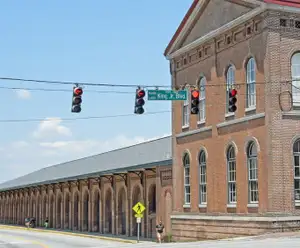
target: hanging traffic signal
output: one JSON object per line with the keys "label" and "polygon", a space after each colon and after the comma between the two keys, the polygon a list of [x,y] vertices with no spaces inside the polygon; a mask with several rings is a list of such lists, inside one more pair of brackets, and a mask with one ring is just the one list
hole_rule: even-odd
{"label": "hanging traffic signal", "polygon": [[83,89],[80,87],[73,87],[73,91],[72,106],[71,112],[76,113],[80,113],[81,111],[81,107],[82,99]]}
{"label": "hanging traffic signal", "polygon": [[145,100],[143,99],[145,96],[145,91],[141,89],[138,88],[136,91],[135,104],[134,113],[137,114],[142,114],[144,113],[144,109],[143,107],[145,103]]}
{"label": "hanging traffic signal", "polygon": [[229,91],[228,109],[229,112],[235,112],[237,109],[236,104],[237,100],[236,96],[237,94],[237,90],[235,89],[233,89]]}
{"label": "hanging traffic signal", "polygon": [[199,90],[192,90],[191,93],[191,114],[195,115],[199,113],[199,94],[200,96]]}

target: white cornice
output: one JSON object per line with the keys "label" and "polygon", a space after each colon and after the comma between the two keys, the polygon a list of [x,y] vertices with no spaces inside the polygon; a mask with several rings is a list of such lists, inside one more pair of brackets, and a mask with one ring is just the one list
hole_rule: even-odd
{"label": "white cornice", "polygon": [[[185,53],[214,38],[228,31],[237,26],[242,24],[247,21],[250,20],[261,13],[262,13],[266,10],[266,6],[267,5],[263,4],[262,5],[258,7],[244,15],[240,17],[239,17],[232,21],[215,30],[212,31],[196,40],[189,44],[170,54],[165,57],[168,59],[173,59],[173,58]],[[179,36],[177,40],[180,40]]]}
{"label": "white cornice", "polygon": [[189,30],[189,28],[192,24],[199,12],[203,6],[203,4],[208,0],[200,0],[197,4],[192,13],[189,17],[185,24],[183,28],[176,39],[171,46],[169,51],[172,52],[177,46],[177,45],[183,38]]}
{"label": "white cornice", "polygon": [[280,11],[294,13],[298,13],[296,14],[300,13],[300,8],[287,6],[284,6],[276,4],[267,4],[267,9],[271,10]]}

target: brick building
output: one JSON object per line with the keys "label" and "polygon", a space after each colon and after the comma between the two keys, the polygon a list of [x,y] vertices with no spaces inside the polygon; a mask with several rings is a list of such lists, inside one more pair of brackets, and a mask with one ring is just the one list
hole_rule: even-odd
{"label": "brick building", "polygon": [[145,205],[146,209],[142,220],[141,237],[155,237],[155,225],[158,219],[162,219],[166,225],[166,231],[171,232],[170,217],[172,209],[172,165],[171,136],[155,140],[81,159],[45,168],[16,179],[12,180],[0,185],[0,223],[24,225],[25,217],[36,217],[38,226],[42,226],[48,216],[50,228],[114,234],[118,235],[137,236],[136,220],[132,208],[139,201]]}
{"label": "brick building", "polygon": [[[198,86],[200,90],[200,115],[190,115],[189,101],[172,103],[173,191],[173,212],[171,216],[172,226],[172,234],[175,239],[192,239],[229,237],[277,231],[300,229],[300,167],[299,163],[300,151],[300,82],[295,80],[300,78],[300,2],[295,0],[286,1],[274,0],[194,0],[190,8],[165,51],[165,56],[169,60],[173,87],[178,89],[184,86]],[[237,111],[232,114],[227,112],[228,90],[234,86],[238,91]]]}

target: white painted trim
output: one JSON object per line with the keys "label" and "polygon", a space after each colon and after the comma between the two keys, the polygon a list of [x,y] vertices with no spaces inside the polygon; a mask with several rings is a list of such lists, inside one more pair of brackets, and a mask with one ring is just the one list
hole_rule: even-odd
{"label": "white painted trim", "polygon": [[257,114],[246,116],[232,120],[223,122],[216,125],[217,128],[220,128],[236,124],[239,124],[247,121],[263,118],[265,118],[265,113],[259,113]]}
{"label": "white painted trim", "polygon": [[283,6],[281,5],[268,3],[266,6],[267,9],[271,10],[280,11],[292,13],[300,13],[300,8],[287,6]]}
{"label": "white painted trim", "polygon": [[259,206],[258,203],[248,203],[247,206],[249,208],[257,208]]}
{"label": "white painted trim", "polygon": [[[189,17],[187,21],[179,34],[173,43],[169,50],[169,51],[166,56],[169,59],[170,54],[172,54],[172,52],[177,45],[179,43],[180,43],[185,36],[188,31],[190,30],[190,26],[191,26],[194,20],[201,9],[203,5],[203,3],[207,0],[200,0],[197,5],[194,9],[192,13]],[[256,0],[241,0],[244,2],[250,4],[248,3],[259,6],[258,7],[258,8],[267,6],[266,5],[266,4],[260,1]]]}
{"label": "white painted trim", "polygon": [[180,133],[175,135],[176,138],[180,138],[185,137],[187,136],[196,134],[208,131],[211,131],[212,130],[212,126],[208,126],[210,127],[203,127],[199,129],[196,129]]}
{"label": "white painted trim", "polygon": [[294,116],[295,117],[300,116],[300,110],[294,110],[290,111],[282,112],[282,116]]}
{"label": "white painted trim", "polygon": [[184,203],[183,208],[187,209],[185,208],[191,208],[191,204],[185,204]]}
{"label": "white painted trim", "polygon": [[[173,48],[175,45],[175,41],[174,43],[166,57],[168,59],[172,59],[180,55],[197,47],[205,42],[212,39],[217,36],[222,34],[243,23],[249,20],[258,15],[266,10],[266,4],[265,6],[264,4],[259,7],[258,7],[244,15],[243,15],[228,23],[217,29],[212,31],[196,40],[189,44],[172,53]],[[181,36],[182,35],[178,36],[176,44],[180,41]],[[188,25],[185,26],[188,27]],[[187,31],[182,32],[183,33]]]}
{"label": "white painted trim", "polygon": [[247,221],[264,222],[285,221],[300,221],[300,216],[279,216],[281,217],[275,216],[266,217],[256,216],[228,216],[230,215],[226,216],[225,215],[221,216],[205,215],[187,214],[182,214],[178,215],[171,215],[171,219],[193,220],[206,220],[227,221]]}
{"label": "white painted trim", "polygon": [[[203,5],[203,3],[207,0],[200,0],[185,24],[183,28],[170,48],[169,51],[172,52],[173,50],[177,45],[183,38],[189,30],[189,28],[192,24],[197,15],[201,9]],[[167,56],[169,54],[168,52]]]}

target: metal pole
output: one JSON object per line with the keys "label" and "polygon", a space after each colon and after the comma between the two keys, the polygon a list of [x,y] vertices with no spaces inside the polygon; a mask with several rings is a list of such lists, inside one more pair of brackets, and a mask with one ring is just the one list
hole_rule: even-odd
{"label": "metal pole", "polygon": [[139,243],[140,229],[140,223],[136,223],[138,224],[137,231],[137,242]]}

